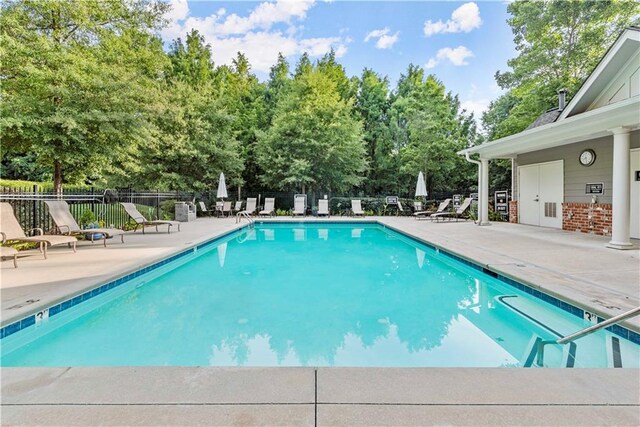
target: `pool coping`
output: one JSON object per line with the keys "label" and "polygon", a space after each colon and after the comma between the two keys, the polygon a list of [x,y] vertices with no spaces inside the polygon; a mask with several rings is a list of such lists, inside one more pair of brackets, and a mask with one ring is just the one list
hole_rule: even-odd
{"label": "pool coping", "polygon": [[[586,307],[566,296],[530,282],[524,278],[503,272],[491,266],[469,258],[456,251],[428,241],[396,227],[382,222],[378,218],[342,217],[338,220],[306,218],[285,218],[279,219],[260,217],[253,221],[258,224],[364,224],[377,225],[391,230],[401,235],[492,277],[508,285],[559,308],[566,312],[582,319],[585,317],[585,312],[597,314],[597,324],[606,320],[606,315],[591,307]],[[1,340],[35,324],[40,320],[53,316],[132,280],[142,275],[158,269],[169,263],[196,252],[242,229],[251,227],[252,224],[238,223],[230,229],[204,238],[184,248],[180,248],[157,260],[150,261],[147,265],[132,267],[124,272],[120,272],[109,278],[87,286],[83,289],[44,306],[35,307],[29,314],[21,314],[3,320],[0,329]],[[621,322],[626,326],[612,325],[605,329],[640,346],[640,331],[634,324]]]}

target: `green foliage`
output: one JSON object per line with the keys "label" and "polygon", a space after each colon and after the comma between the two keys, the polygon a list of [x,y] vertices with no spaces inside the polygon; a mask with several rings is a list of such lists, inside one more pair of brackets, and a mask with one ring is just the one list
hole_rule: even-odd
{"label": "green foliage", "polygon": [[640,15],[640,2],[621,0],[600,1],[596,0],[534,1],[525,0],[509,3],[508,10],[512,17],[508,21],[514,33],[514,42],[520,55],[508,61],[509,71],[496,73],[496,81],[504,89],[510,89],[507,93],[493,103],[483,119],[486,123],[490,139],[496,139],[522,131],[542,113],[550,108],[557,106],[557,90],[564,88],[568,90],[569,98],[573,95],[623,29],[637,22]]}
{"label": "green foliage", "polygon": [[85,209],[79,219],[79,222],[81,227],[85,227],[88,225],[95,223],[97,219],[95,214],[89,209]]}
{"label": "green foliage", "polygon": [[[168,199],[170,200],[165,200],[160,203],[160,213],[159,218],[165,220],[175,220],[175,205],[178,200]],[[156,217],[156,210],[152,207],[148,207],[149,215],[152,219]]]}
{"label": "green foliage", "polygon": [[[32,190],[34,185],[36,185],[40,191],[49,191],[53,190],[53,182],[40,182],[21,180],[16,180],[0,179],[0,188],[7,188],[19,190],[23,190],[26,189],[30,191]],[[75,185],[65,184],[63,187],[68,190],[86,190],[90,188],[89,186],[85,185]]]}
{"label": "green foliage", "polygon": [[337,85],[327,74],[316,68],[297,74],[291,85],[291,89],[278,102],[271,127],[261,134],[256,148],[258,163],[263,171],[262,180],[265,185],[283,190],[293,190],[309,188],[315,190],[345,191],[360,184],[363,178],[361,173],[366,169],[365,151],[362,139],[361,123],[351,115],[352,104],[341,98]]}

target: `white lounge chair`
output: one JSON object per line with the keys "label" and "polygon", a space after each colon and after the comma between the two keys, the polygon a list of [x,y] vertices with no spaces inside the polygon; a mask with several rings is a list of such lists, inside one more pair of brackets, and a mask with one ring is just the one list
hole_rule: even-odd
{"label": "white lounge chair", "polygon": [[275,210],[275,198],[265,198],[265,202],[264,209],[258,213],[261,216],[273,216],[273,214]]}
{"label": "white lounge chair", "polygon": [[226,201],[223,203],[222,212],[223,217],[224,215],[231,216],[232,214],[232,202],[230,201]]}
{"label": "white lounge chair", "polygon": [[330,216],[329,208],[329,204],[327,199],[319,199],[318,202],[318,209],[317,214],[318,216],[325,215],[328,217]]}
{"label": "white lounge chair", "polygon": [[300,215],[305,216],[306,212],[305,200],[307,200],[303,197],[296,197],[294,200],[294,208],[292,214],[292,216]]}
{"label": "white lounge chair", "polygon": [[451,199],[446,199],[442,202],[441,202],[436,210],[424,210],[416,212],[413,214],[416,219],[427,218],[429,218],[431,214],[441,213],[445,213],[449,206],[451,201]]}
{"label": "white lounge chair", "polygon": [[247,198],[245,210],[241,212],[246,212],[247,214],[252,215],[255,213],[257,204],[257,198]]}
{"label": "white lounge chair", "polygon": [[180,230],[180,222],[176,221],[160,220],[155,220],[149,221],[138,211],[136,207],[133,203],[129,203],[121,202],[121,204],[124,208],[126,212],[134,221],[136,225],[134,232],[137,231],[138,227],[141,227],[144,235],[145,233],[145,226],[155,226],[157,232],[158,230],[158,226],[163,225],[167,225],[169,234],[172,226],[177,226],[179,232]]}
{"label": "white lounge chair", "polygon": [[198,204],[201,211],[202,212],[207,214],[208,216],[210,213],[210,212],[207,208],[205,203],[203,201],[199,201]]}
{"label": "white lounge chair", "polygon": [[47,258],[47,247],[66,244],[72,247],[74,254],[76,251],[76,245],[77,241],[76,237],[59,235],[48,235],[44,234],[43,230],[39,228],[32,229],[27,231],[36,231],[40,234],[33,236],[27,236],[18,221],[14,213],[13,208],[7,201],[0,204],[0,233],[2,236],[2,241],[8,241],[31,242],[38,243],[45,259]]}
{"label": "white lounge chair", "polygon": [[111,238],[119,235],[121,238],[121,242],[124,243],[124,230],[113,228],[104,228],[82,229],[80,227],[71,213],[68,205],[66,201],[57,201],[49,200],[45,202],[48,208],[49,213],[53,220],[57,229],[61,234],[68,235],[84,235],[90,238],[92,244],[94,241],[95,234],[104,234],[103,243],[106,248],[107,243],[107,238]]}
{"label": "white lounge chair", "polygon": [[471,205],[473,199],[470,197],[466,198],[457,210],[453,212],[447,212],[435,213],[429,216],[433,220],[446,219],[450,220],[453,219],[457,220],[463,217]]}
{"label": "white lounge chair", "polygon": [[355,216],[359,215],[364,217],[365,213],[362,209],[361,204],[361,200],[351,200],[351,206],[352,214]]}
{"label": "white lounge chair", "polygon": [[[15,248],[11,247],[4,246],[0,246],[0,258],[12,258],[13,260],[14,268],[17,268],[17,256],[18,252]],[[2,234],[2,240],[4,243],[4,234]]]}
{"label": "white lounge chair", "polygon": [[240,200],[238,201],[236,201],[234,206],[233,209],[233,213],[236,213],[241,211],[242,209],[242,203],[244,203]]}

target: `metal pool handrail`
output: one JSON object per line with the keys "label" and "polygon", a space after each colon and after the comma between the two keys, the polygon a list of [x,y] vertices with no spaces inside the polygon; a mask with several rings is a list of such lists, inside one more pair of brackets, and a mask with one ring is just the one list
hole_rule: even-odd
{"label": "metal pool handrail", "polygon": [[243,217],[247,219],[250,225],[254,225],[254,221],[248,213],[247,211],[241,211],[236,214],[236,223],[239,223]]}
{"label": "metal pool handrail", "polygon": [[554,341],[538,341],[537,358],[536,362],[539,366],[543,366],[544,350],[544,346],[548,344],[566,344],[574,341],[580,338],[595,332],[606,327],[620,322],[627,319],[640,315],[640,306],[618,315],[592,326],[583,329]]}

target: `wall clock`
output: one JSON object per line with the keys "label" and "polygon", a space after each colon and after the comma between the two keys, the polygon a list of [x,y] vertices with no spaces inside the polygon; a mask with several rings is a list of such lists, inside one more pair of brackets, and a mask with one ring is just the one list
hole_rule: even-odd
{"label": "wall clock", "polygon": [[579,159],[580,164],[584,166],[589,166],[593,164],[595,162],[596,156],[594,151],[590,149],[586,149],[580,154]]}

